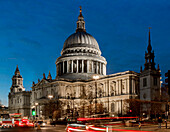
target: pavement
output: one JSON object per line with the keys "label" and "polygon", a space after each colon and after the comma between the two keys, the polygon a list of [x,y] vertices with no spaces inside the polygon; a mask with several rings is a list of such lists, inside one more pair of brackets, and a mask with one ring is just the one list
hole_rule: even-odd
{"label": "pavement", "polygon": [[58,125],[54,126],[51,126],[43,127],[42,126],[40,130],[37,130],[37,127],[33,128],[12,128],[6,129],[8,128],[2,129],[0,129],[0,132],[2,131],[3,132],[65,132],[66,125]]}
{"label": "pavement", "polygon": [[[113,128],[117,129],[121,129],[118,131],[125,132],[131,132],[131,129],[134,132],[146,131],[159,132],[170,132],[170,124],[169,122],[167,130],[164,123],[163,125],[162,123],[162,128],[160,129],[159,130],[158,125],[148,124],[144,126],[144,125],[142,126],[140,130],[139,130],[138,126],[131,127],[115,126],[111,128],[115,129]],[[37,128],[18,128],[4,129],[0,129],[0,132],[2,131],[7,132],[65,132],[66,125],[58,125],[54,126],[51,126],[41,127],[41,130],[37,130]],[[114,132],[119,132],[117,131],[111,131]],[[111,132],[110,130],[109,132]]]}
{"label": "pavement", "polygon": [[160,132],[170,132],[170,122],[167,126],[167,129],[165,125],[166,124],[162,124],[162,127],[160,128],[159,129],[157,124],[146,124],[141,126],[141,129],[138,128],[138,126],[130,127],[125,127],[121,126],[117,127],[117,126],[112,127],[114,130],[114,128],[126,130],[124,131],[128,130],[126,131],[135,130],[140,132],[141,131],[145,131]]}

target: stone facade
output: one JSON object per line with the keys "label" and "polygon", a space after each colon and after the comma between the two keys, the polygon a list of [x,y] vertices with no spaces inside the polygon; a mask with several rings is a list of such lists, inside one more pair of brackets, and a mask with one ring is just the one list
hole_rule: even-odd
{"label": "stone facade", "polygon": [[[125,99],[136,98],[139,93],[139,86],[138,88],[139,77],[138,73],[137,73],[130,71],[125,71],[127,72],[123,72],[115,74],[104,76],[97,80],[91,80],[93,79],[83,82],[85,81],[78,81],[74,82],[70,80],[59,80],[54,79],[54,80],[43,79],[37,84],[32,87],[32,99],[31,106],[33,107],[37,103],[39,104],[36,108],[37,113],[38,117],[43,118],[44,118],[42,114],[40,113],[43,113],[43,105],[50,100],[48,97],[49,95],[53,95],[53,100],[54,100],[58,99],[62,101],[64,105],[63,107],[62,116],[69,116],[68,109],[73,110],[75,114],[77,111],[79,115],[82,116],[80,112],[82,108],[82,102],[85,102],[85,106],[83,107],[87,107],[91,104],[95,105],[96,94],[97,96],[97,104],[102,104],[106,114],[107,113],[117,115],[121,114],[122,115],[127,113],[126,109],[124,109],[124,101]],[[88,116],[89,112],[87,111],[86,111],[84,116]],[[82,100],[82,94],[86,95],[85,96]],[[83,93],[81,92],[86,91]]]}
{"label": "stone facade", "polygon": [[12,85],[10,89],[10,92],[8,96],[9,107],[9,111],[10,115],[12,113],[22,113],[22,116],[28,116],[29,118],[30,114],[30,98],[31,92],[29,91],[25,91],[25,88],[23,86],[23,79],[21,75],[20,76],[20,72],[18,66],[17,67],[15,73],[15,74],[12,79]]}

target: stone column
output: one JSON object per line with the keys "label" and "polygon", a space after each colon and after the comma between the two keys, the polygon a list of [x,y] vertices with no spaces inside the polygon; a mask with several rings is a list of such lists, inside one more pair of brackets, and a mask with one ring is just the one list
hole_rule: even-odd
{"label": "stone column", "polygon": [[122,80],[120,80],[120,95],[122,95]]}
{"label": "stone column", "polygon": [[110,92],[111,94],[110,89],[110,83],[108,79],[108,85],[107,83],[108,87],[108,93],[110,97]]}
{"label": "stone column", "polygon": [[116,80],[116,87],[115,94],[118,95],[118,89],[119,87],[118,80]]}
{"label": "stone column", "polygon": [[132,87],[132,95],[134,92],[134,87],[133,78],[131,79]]}
{"label": "stone column", "polygon": [[87,73],[89,73],[89,60],[87,60]]}
{"label": "stone column", "polygon": [[106,75],[106,67],[104,63],[103,66],[103,75]]}
{"label": "stone column", "polygon": [[127,83],[127,79],[125,79],[125,83],[126,85],[125,90],[126,88],[126,94],[128,94],[128,88]]}
{"label": "stone column", "polygon": [[84,60],[82,60],[82,73],[84,73]]}
{"label": "stone column", "polygon": [[118,95],[119,89],[119,80],[117,80],[116,83],[116,95]]}
{"label": "stone column", "polygon": [[133,83],[132,81],[133,85],[133,93],[135,94],[136,93],[135,88],[135,79],[133,77]]}
{"label": "stone column", "polygon": [[94,73],[94,67],[93,69],[94,64],[92,60],[91,63],[92,61],[92,73]]}
{"label": "stone column", "polygon": [[69,66],[69,60],[67,60],[67,73],[69,73],[69,72],[70,66],[69,68],[70,64]]}
{"label": "stone column", "polygon": [[100,75],[101,73],[101,62],[100,64]]}
{"label": "stone column", "polygon": [[98,70],[99,66],[98,68],[98,62],[96,62],[96,72],[98,75]]}
{"label": "stone column", "polygon": [[78,67],[79,69],[78,64],[78,59],[77,61],[77,69],[76,73],[78,73]]}
{"label": "stone column", "polygon": [[71,60],[71,73],[73,73],[73,60]]}
{"label": "stone column", "polygon": [[64,73],[64,60],[63,62],[63,75]]}

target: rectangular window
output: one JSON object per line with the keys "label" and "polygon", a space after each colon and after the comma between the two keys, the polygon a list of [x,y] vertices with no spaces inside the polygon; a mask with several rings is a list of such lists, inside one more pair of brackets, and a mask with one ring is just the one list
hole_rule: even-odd
{"label": "rectangular window", "polygon": [[14,85],[16,85],[16,79],[14,79],[13,82]]}
{"label": "rectangular window", "polygon": [[63,62],[61,62],[60,66],[61,64],[61,76],[63,73]]}
{"label": "rectangular window", "polygon": [[143,87],[146,87],[147,85],[147,78],[143,78]]}
{"label": "rectangular window", "polygon": [[64,73],[67,73],[67,61],[64,61]]}
{"label": "rectangular window", "polygon": [[82,60],[78,60],[78,73],[81,73],[82,71]]}
{"label": "rectangular window", "polygon": [[154,86],[157,86],[157,77],[154,77]]}

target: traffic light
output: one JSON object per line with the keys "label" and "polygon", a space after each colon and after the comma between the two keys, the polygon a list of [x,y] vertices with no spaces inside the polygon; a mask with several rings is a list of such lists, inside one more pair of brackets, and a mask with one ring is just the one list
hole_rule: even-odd
{"label": "traffic light", "polygon": [[32,115],[35,116],[36,115],[35,108],[33,108],[32,111]]}
{"label": "traffic light", "polygon": [[165,80],[166,85],[168,88],[168,93],[170,96],[170,71],[169,69],[167,73],[165,73],[165,77],[167,77]]}

